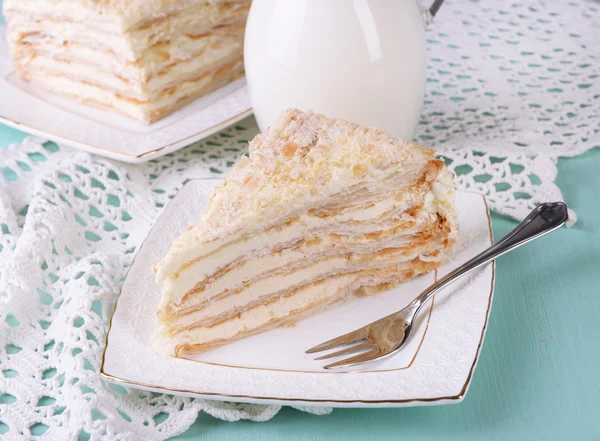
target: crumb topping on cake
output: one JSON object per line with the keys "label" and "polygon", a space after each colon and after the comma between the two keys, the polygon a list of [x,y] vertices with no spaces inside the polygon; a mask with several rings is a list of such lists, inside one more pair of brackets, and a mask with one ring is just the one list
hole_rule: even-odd
{"label": "crumb topping on cake", "polygon": [[150,20],[159,19],[186,8],[197,5],[214,5],[230,3],[245,3],[249,0],[42,0],[4,0],[4,13],[9,13],[13,10],[17,10],[41,8],[48,11],[53,15],[69,15],[96,20],[102,22],[111,22],[116,25],[123,31]]}
{"label": "crumb topping on cake", "polygon": [[198,237],[205,242],[227,234],[231,234],[242,227],[249,230],[270,220],[294,212],[297,208],[339,193],[358,185],[377,186],[387,178],[402,171],[403,165],[408,164],[412,167],[423,167],[426,162],[434,158],[434,151],[396,139],[376,129],[365,129],[355,124],[313,113],[291,109],[284,112],[278,121],[264,134],[256,136],[250,143],[250,155],[237,163],[228,179],[215,190],[204,212],[202,221],[189,230],[189,235]]}

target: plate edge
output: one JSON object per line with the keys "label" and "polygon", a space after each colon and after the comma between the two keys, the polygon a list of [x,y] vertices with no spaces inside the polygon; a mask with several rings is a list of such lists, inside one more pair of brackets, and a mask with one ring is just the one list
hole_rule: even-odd
{"label": "plate edge", "polygon": [[6,116],[0,115],[0,122],[8,126],[32,135],[42,137],[55,142],[113,159],[136,164],[146,162],[150,160],[167,154],[172,151],[186,146],[205,137],[209,136],[230,125],[254,113],[251,107],[197,133],[163,146],[135,155],[131,155],[124,153],[116,152],[97,146],[74,140],[55,134],[47,132],[14,120]]}
{"label": "plate edge", "polygon": [[[141,387],[142,389],[165,393],[177,394],[223,401],[234,399],[240,402],[255,403],[292,405],[296,403],[306,406],[352,407],[352,404],[356,404],[360,407],[401,407],[413,403],[419,403],[425,405],[443,404],[453,402],[461,402],[465,397],[470,385],[482,348],[489,321],[495,285],[495,271],[496,261],[491,261],[491,282],[490,291],[484,324],[473,362],[466,380],[458,395],[429,398],[412,398],[400,400],[336,400],[289,398],[227,394],[212,392],[201,392],[161,387],[118,377],[104,371],[105,357],[108,346],[108,340],[121,291],[118,295],[111,313],[109,323],[105,337],[105,343],[102,354],[100,369],[100,376],[111,383],[130,385]],[[492,225],[489,207],[485,195],[470,191],[460,191],[464,193],[477,194],[483,198],[486,213],[491,244],[494,242]],[[210,180],[223,180],[220,178],[198,178],[185,181],[182,188],[193,181]],[[140,247],[140,251],[145,242],[145,238]],[[128,272],[134,264],[129,267]],[[148,237],[152,228],[148,232]]]}

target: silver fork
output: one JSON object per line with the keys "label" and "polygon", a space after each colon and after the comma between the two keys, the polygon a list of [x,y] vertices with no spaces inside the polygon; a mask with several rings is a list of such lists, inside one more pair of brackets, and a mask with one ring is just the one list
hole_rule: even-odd
{"label": "silver fork", "polygon": [[563,225],[568,219],[568,210],[566,205],[560,202],[542,204],[535,208],[513,231],[484,251],[448,274],[430,286],[406,307],[400,311],[387,316],[356,330],[318,345],[305,352],[309,354],[348,346],[348,348],[316,358],[316,360],[321,360],[348,355],[360,352],[359,354],[324,366],[325,369],[347,367],[373,361],[392,354],[402,348],[411,335],[415,318],[425,303],[437,292],[452,282],[473,270],[522,245],[557,229]]}

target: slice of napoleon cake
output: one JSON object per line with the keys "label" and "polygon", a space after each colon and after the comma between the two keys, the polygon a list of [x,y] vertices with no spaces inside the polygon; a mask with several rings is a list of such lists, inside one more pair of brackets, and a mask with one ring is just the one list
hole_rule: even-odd
{"label": "slice of napoleon cake", "polygon": [[236,165],[229,177],[216,187],[200,219],[177,238],[164,258],[154,267],[162,287],[162,299],[157,313],[158,325],[154,340],[155,351],[164,356],[206,350],[317,313],[357,294],[374,293],[438,267],[445,260],[456,238],[458,228],[454,205],[454,184],[452,175],[430,149],[396,139],[376,129],[368,129],[342,120],[288,109],[265,134],[256,136],[250,144],[250,154]]}

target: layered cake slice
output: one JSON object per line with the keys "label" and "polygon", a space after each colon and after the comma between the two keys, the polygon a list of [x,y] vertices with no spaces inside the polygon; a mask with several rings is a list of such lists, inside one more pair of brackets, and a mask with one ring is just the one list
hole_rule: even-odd
{"label": "layered cake slice", "polygon": [[86,103],[116,111],[145,123],[151,123],[167,115],[192,100],[214,90],[243,75],[243,36],[250,0],[180,0],[176,1],[156,0],[4,0],[4,13],[8,26],[7,38],[17,74],[22,78],[52,92],[72,97]]}
{"label": "layered cake slice", "polygon": [[162,286],[162,299],[156,315],[159,323],[155,338],[155,350],[165,356],[204,350],[311,315],[353,295],[374,293],[437,267],[442,263],[455,241],[458,227],[454,207],[453,176],[431,150],[395,139],[375,129],[366,129],[344,121],[289,109],[265,134],[256,136],[250,144],[250,154],[236,165],[232,173],[214,191],[198,223],[192,225],[175,240],[166,256],[154,267]]}

